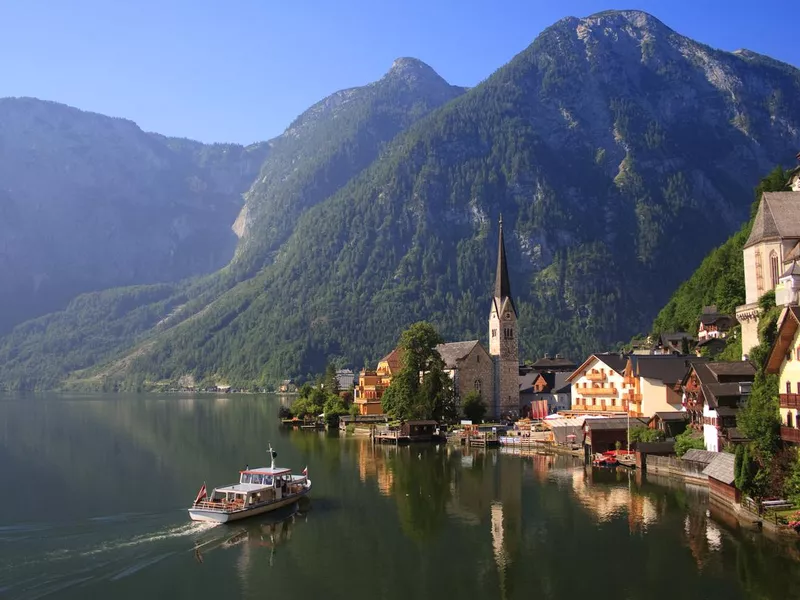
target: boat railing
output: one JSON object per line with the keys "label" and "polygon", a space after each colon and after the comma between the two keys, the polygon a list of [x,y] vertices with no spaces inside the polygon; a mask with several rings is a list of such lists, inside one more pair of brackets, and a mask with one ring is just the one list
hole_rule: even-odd
{"label": "boat railing", "polygon": [[224,500],[220,501],[215,501],[203,500],[194,504],[193,508],[206,510],[229,511],[238,510],[244,508],[245,505],[243,501],[228,501]]}

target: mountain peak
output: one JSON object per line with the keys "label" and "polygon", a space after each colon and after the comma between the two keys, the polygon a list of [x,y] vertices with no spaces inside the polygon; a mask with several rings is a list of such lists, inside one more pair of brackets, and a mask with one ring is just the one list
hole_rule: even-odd
{"label": "mountain peak", "polygon": [[414,81],[424,79],[432,79],[444,81],[442,77],[432,68],[421,60],[411,57],[401,57],[394,60],[392,65],[386,76],[400,77],[410,81]]}

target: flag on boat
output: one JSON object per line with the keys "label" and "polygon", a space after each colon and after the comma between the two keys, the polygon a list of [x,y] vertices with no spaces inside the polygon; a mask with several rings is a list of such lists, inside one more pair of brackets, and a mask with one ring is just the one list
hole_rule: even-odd
{"label": "flag on boat", "polygon": [[200,502],[203,498],[207,497],[207,493],[206,486],[205,482],[204,482],[197,495],[196,499],[194,503],[196,504]]}
{"label": "flag on boat", "polygon": [[303,476],[308,476],[308,467],[306,466],[303,470],[302,472]]}

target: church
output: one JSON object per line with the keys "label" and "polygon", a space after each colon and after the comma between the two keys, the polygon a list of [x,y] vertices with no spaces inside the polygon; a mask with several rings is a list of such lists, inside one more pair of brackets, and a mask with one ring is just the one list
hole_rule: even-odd
{"label": "church", "polygon": [[797,292],[800,287],[800,267],[797,262],[800,258],[800,166],[790,172],[789,191],[763,193],[753,224],[750,235],[744,246],[743,253],[745,280],[746,304],[736,307],[736,317],[741,325],[743,360],[758,343],[758,320],[761,313],[758,301],[768,292],[775,289],[777,305],[797,304]]}
{"label": "church", "polygon": [[[487,408],[487,416],[493,418],[518,418],[520,408],[519,377],[518,314],[512,296],[503,235],[502,216],[499,223],[498,253],[494,288],[489,308],[488,353],[479,340],[464,341],[441,344],[436,347],[445,364],[445,370],[453,380],[456,393],[460,401],[473,390],[479,392]],[[361,370],[358,384],[355,388],[354,401],[362,415],[382,413],[381,400],[382,394],[389,385],[392,377],[401,367],[400,350],[395,349],[379,362],[376,370]]]}

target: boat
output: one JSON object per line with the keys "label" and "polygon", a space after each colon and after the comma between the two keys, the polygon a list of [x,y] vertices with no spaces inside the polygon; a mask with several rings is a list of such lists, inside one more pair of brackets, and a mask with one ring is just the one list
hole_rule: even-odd
{"label": "boat", "polygon": [[271,467],[247,468],[241,471],[238,483],[216,488],[208,496],[204,483],[192,505],[188,510],[190,518],[195,521],[225,523],[273,511],[296,502],[311,491],[311,483],[306,466],[301,475],[294,475],[289,468],[275,466],[276,453],[270,445],[269,452],[271,459]]}

